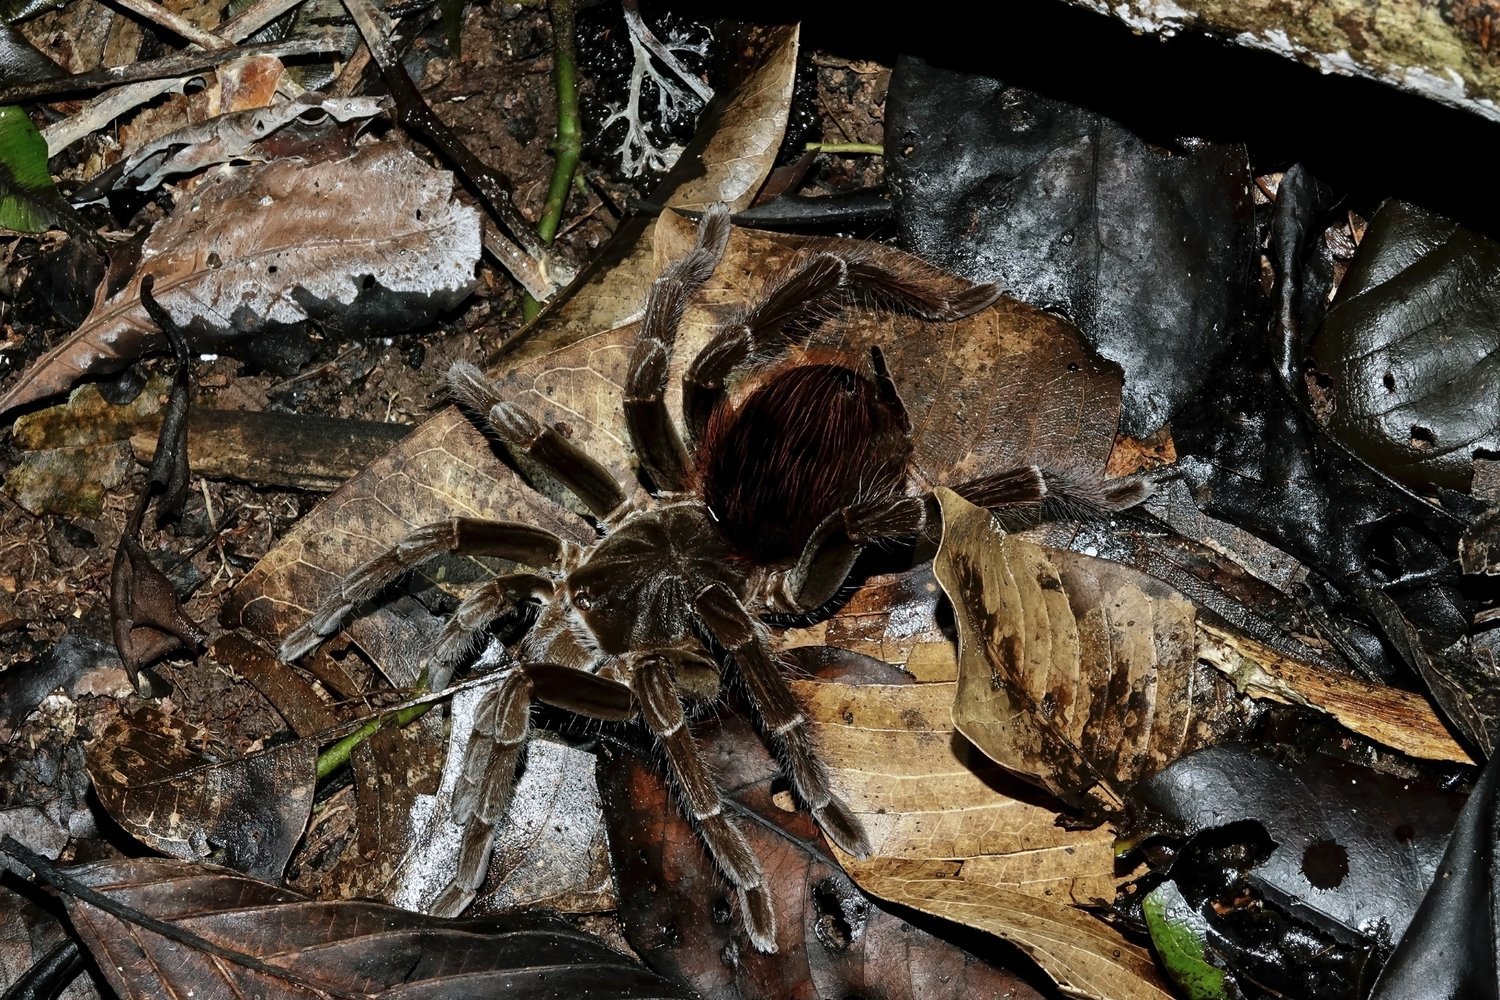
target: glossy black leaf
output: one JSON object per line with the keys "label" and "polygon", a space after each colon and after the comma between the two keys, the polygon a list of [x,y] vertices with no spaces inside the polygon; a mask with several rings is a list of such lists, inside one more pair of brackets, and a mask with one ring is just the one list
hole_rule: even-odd
{"label": "glossy black leaf", "polygon": [[1432,885],[1377,983],[1370,1000],[1494,1000],[1500,996],[1500,846],[1500,763],[1493,757],[1461,813]]}
{"label": "glossy black leaf", "polygon": [[888,164],[904,246],[971,279],[998,282],[1015,296],[1038,306],[1063,312],[1081,328],[1096,351],[1124,368],[1126,391],[1120,429],[1141,437],[1157,429],[1207,379],[1227,344],[1249,278],[1254,244],[1247,155],[1242,146],[1184,143],[1171,150],[1153,146],[1108,117],[983,76],[938,67],[904,56],[893,74],[888,109]]}
{"label": "glossy black leaf", "polygon": [[1327,425],[1335,437],[1373,466],[1405,482],[1467,489],[1476,454],[1494,456],[1500,445],[1500,244],[1407,203],[1387,202],[1375,216],[1313,346],[1313,358],[1331,401]]}
{"label": "glossy black leaf", "polygon": [[1287,995],[1351,998],[1362,995],[1376,969],[1414,918],[1464,803],[1462,795],[1325,756],[1292,763],[1277,758],[1270,750],[1223,744],[1193,753],[1135,787],[1123,836],[1134,844],[1162,836],[1179,844],[1168,875],[1210,927],[1208,937],[1219,956],[1246,981],[1277,985]]}

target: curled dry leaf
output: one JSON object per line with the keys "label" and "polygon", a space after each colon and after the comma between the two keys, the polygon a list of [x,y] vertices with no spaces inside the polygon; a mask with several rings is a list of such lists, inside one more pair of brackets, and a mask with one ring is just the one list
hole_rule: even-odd
{"label": "curled dry leaf", "polygon": [[990,514],[946,490],[938,492],[945,524],[934,570],[956,609],[960,650],[960,682],[952,716],[960,731],[996,761],[1091,815],[1118,813],[1128,787],[1191,750],[1244,731],[1251,708],[1218,673],[1198,664],[1194,606],[1166,585],[1135,570],[1072,553],[1045,549],[995,528]]}
{"label": "curled dry leaf", "polygon": [[164,341],[139,299],[142,278],[155,277],[155,298],[187,332],[192,350],[229,352],[283,367],[307,353],[298,334],[311,320],[334,332],[389,331],[417,326],[462,301],[472,287],[481,244],[477,212],[453,200],[452,174],[434,169],[402,147],[387,143],[364,147],[347,159],[309,165],[295,158],[224,170],[208,177],[146,238],[138,272],[120,293],[99,303],[76,332],[38,361],[25,378],[0,400],[0,412],[63,391],[82,375],[116,370],[140,354],[162,348]]}
{"label": "curled dry leaf", "polygon": [[115,718],[87,748],[88,769],[101,803],[119,825],[153,849],[183,860],[198,861],[213,856],[229,867],[259,878],[278,880],[305,828],[311,808],[315,781],[316,744],[308,740],[296,740],[235,760],[215,762],[192,747],[207,736],[179,719],[149,707]]}
{"label": "curled dry leaf", "polygon": [[137,859],[71,868],[66,903],[71,920],[111,986],[125,999],[177,996],[237,996],[269,998],[381,998],[385,1000],[464,1000],[485,995],[530,1000],[562,996],[646,1000],[689,1000],[691,992],[648,971],[562,921],[535,915],[467,921],[442,920],[375,903],[352,901],[321,902],[220,868],[162,859]]}
{"label": "curled dry leaf", "polygon": [[265,147],[273,144],[282,156],[289,137],[277,134],[288,128],[308,128],[319,119],[329,119],[341,123],[371,119],[389,105],[389,99],[351,96],[334,98],[308,92],[293,100],[220,115],[203,122],[191,124],[152,141],[132,153],[117,172],[117,186],[149,191],[173,176],[191,173],[215,164],[270,159]]}

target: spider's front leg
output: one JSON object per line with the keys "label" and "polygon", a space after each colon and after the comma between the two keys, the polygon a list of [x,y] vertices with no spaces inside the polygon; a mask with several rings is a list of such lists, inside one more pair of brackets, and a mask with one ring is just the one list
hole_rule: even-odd
{"label": "spider's front leg", "polygon": [[523,523],[465,518],[455,518],[415,528],[389,549],[362,564],[340,580],[308,621],[287,635],[282,642],[279,655],[284,662],[294,661],[336,631],[342,621],[356,606],[371,599],[404,574],[441,555],[454,554],[497,557],[539,569],[557,566],[562,560],[568,543],[552,532]]}
{"label": "spider's front leg", "polygon": [[[863,546],[887,540],[911,541],[935,529],[938,524],[935,499],[929,494],[860,501],[834,512],[813,532],[795,566],[773,579],[767,601],[777,612],[806,613],[825,605],[839,592]],[[1135,506],[1150,497],[1154,486],[1147,476],[1131,476],[1109,481],[1090,481],[1035,465],[1012,468],[955,486],[953,491],[968,501],[998,513],[1030,512],[1046,516],[1082,519],[1096,518]]]}
{"label": "spider's front leg", "polygon": [[746,684],[752,703],[765,731],[785,763],[792,788],[809,809],[819,826],[843,851],[863,858],[871,852],[862,826],[845,804],[833,792],[826,767],[818,755],[809,720],[773,656],[763,626],[748,612],[729,589],[718,583],[705,588],[695,599],[696,612],[707,630],[732,658]]}

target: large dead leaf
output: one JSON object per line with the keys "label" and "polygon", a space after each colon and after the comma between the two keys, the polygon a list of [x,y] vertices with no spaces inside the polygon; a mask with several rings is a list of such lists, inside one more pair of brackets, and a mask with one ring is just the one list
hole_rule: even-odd
{"label": "large dead leaf", "polygon": [[[485,438],[451,407],[435,416],[308,515],[243,579],[223,609],[225,625],[241,625],[275,641],[309,616],[337,579],[417,525],[454,515],[524,520],[582,542],[593,532],[533,490],[498,459]],[[566,422],[590,452],[619,474],[629,477],[631,465],[621,423],[620,384],[635,329],[630,321],[639,314],[656,267],[646,219],[625,222],[591,268],[534,323],[505,346],[505,365],[531,371],[578,369],[583,388],[574,410],[559,407],[540,415]],[[765,97],[788,89],[795,74],[797,29],[789,28],[772,36],[770,56],[748,75],[741,89],[729,100],[720,120],[780,121],[784,130],[786,109],[774,112]],[[704,200],[746,200],[771,168],[775,151],[726,149],[704,162],[692,189]],[[611,432],[586,434],[600,422]]]}
{"label": "large dead leaf", "polygon": [[405,148],[386,143],[364,147],[348,159],[309,165],[295,158],[224,170],[205,178],[145,240],[137,273],[117,295],[98,303],[79,329],[41,359],[0,402],[0,412],[62,391],[83,375],[116,370],[140,354],[162,348],[165,341],[140,302],[140,281],[152,275],[155,298],[187,332],[194,351],[223,351],[283,365],[308,349],[296,347],[309,320],[335,332],[414,327],[461,302],[471,290],[480,250],[480,226],[476,211],[454,200],[452,174],[433,169]]}
{"label": "large dead leaf", "polygon": [[[651,973],[565,923],[537,915],[470,921],[446,921],[371,902],[322,902],[221,869],[159,858],[86,865],[66,873],[99,896],[82,899],[76,889],[66,898],[70,918],[111,986],[124,998],[244,996],[261,998],[368,997],[432,1000],[498,996],[510,998],[592,997],[689,998],[690,992]],[[146,927],[126,907],[160,923]]]}
{"label": "large dead leaf", "polygon": [[279,879],[293,850],[304,832],[312,803],[317,745],[307,740],[296,740],[236,760],[214,761],[191,745],[207,737],[177,718],[148,707],[113,720],[88,747],[88,767],[101,803],[118,824],[150,847],[183,860],[203,860],[213,856],[231,868],[259,878]]}
{"label": "large dead leaf", "polygon": [[777,955],[764,955],[752,949],[731,909],[730,894],[691,825],[674,802],[659,768],[629,754],[599,764],[609,810],[612,852],[621,889],[621,916],[629,941],[655,969],[689,981],[705,1000],[781,1000],[788,997],[873,996],[893,1000],[962,995],[1040,1000],[1040,995],[1012,974],[987,963],[863,897],[827,853],[808,813],[792,810],[784,792],[774,793],[778,769],[751,725],[737,714],[698,727],[707,756],[734,805],[755,815],[740,824],[764,867],[778,924]]}
{"label": "large dead leaf", "polygon": [[946,490],[939,493],[945,525],[934,571],[956,608],[960,647],[960,682],[952,716],[960,731],[999,763],[1091,814],[1117,814],[1130,784],[1163,768],[1182,754],[1244,730],[1249,708],[1219,674],[1197,663],[1194,605],[1164,584],[1133,569],[1068,552],[1048,550],[997,529],[990,514]]}
{"label": "large dead leaf", "polygon": [[844,870],[868,893],[1005,938],[1035,960],[1069,995],[1114,1000],[1162,1000],[1170,996],[1159,979],[1151,953],[1082,908],[1115,898],[1113,837],[1106,829],[1072,830],[1059,825],[1057,813],[1030,788],[991,763],[954,731],[949,714],[957,690],[956,665],[950,654],[945,668],[933,647],[922,656],[925,678],[915,683],[849,685],[818,680],[793,682],[811,717],[835,786],[863,823],[872,844],[873,856],[863,860],[839,855]]}

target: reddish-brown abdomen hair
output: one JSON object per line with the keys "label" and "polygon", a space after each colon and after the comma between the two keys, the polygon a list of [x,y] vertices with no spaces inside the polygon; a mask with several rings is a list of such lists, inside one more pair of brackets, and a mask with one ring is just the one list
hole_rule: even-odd
{"label": "reddish-brown abdomen hair", "polygon": [[725,538],[744,555],[766,564],[796,559],[815,528],[832,512],[856,501],[888,496],[903,489],[910,448],[899,403],[883,397],[876,380],[838,364],[799,364],[769,376],[736,406],[725,401],[710,417],[699,450],[698,463],[702,493]]}

